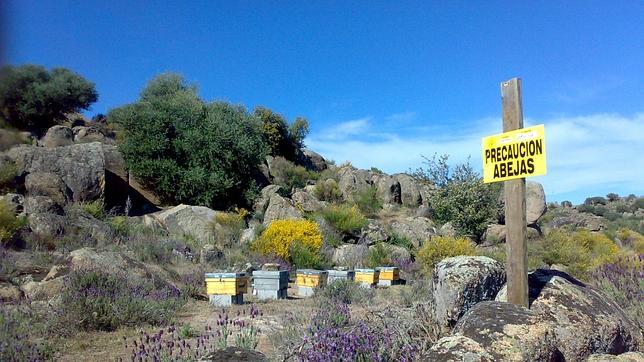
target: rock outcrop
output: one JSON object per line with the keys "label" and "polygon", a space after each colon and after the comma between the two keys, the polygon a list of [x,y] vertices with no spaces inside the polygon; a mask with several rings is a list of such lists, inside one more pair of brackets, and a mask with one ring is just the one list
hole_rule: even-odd
{"label": "rock outcrop", "polygon": [[[48,148],[25,146],[14,147],[5,153],[18,167],[18,174],[26,176],[35,173],[43,173],[58,176],[62,181],[65,189],[70,197],[70,201],[77,202],[90,201],[102,197],[104,188],[105,174],[105,161],[102,147],[100,143],[90,143],[62,147]],[[47,185],[34,181],[34,187],[42,188]],[[56,189],[62,186],[55,181]]]}
{"label": "rock outcrop", "polygon": [[488,353],[492,355],[494,361],[563,361],[562,356],[556,346],[554,333],[547,323],[543,321],[533,312],[526,308],[512,304],[494,301],[486,301],[475,304],[461,319],[453,330],[454,334],[472,339],[485,348]]}
{"label": "rock outcrop", "polygon": [[[532,181],[526,181],[526,213],[527,225],[532,225],[536,224],[540,217],[544,215],[546,211],[546,204],[545,193],[543,187],[540,183]],[[505,224],[504,209],[504,190],[502,187],[499,199],[502,206],[499,215],[499,224]]]}
{"label": "rock outcrop", "polygon": [[395,220],[390,224],[391,233],[408,239],[415,247],[419,247],[423,243],[428,240],[433,236],[437,234],[437,230],[434,224],[429,218],[415,216],[413,217],[408,217]]}
{"label": "rock outcrop", "polygon": [[60,125],[56,125],[48,129],[46,133],[43,137],[39,142],[39,146],[40,145],[47,148],[53,148],[63,146],[68,146],[73,144],[74,140],[74,134],[71,128],[64,126]]}
{"label": "rock outcrop", "polygon": [[491,362],[495,361],[492,355],[491,355],[477,342],[467,337],[459,335],[443,337],[433,344],[427,354],[423,356],[423,360],[430,361],[459,362],[463,361],[476,362]]}
{"label": "rock outcrop", "polygon": [[[637,350],[643,343],[642,331],[630,320],[616,303],[601,294],[595,289],[582,283],[562,272],[551,270],[543,270],[539,269],[529,274],[530,300],[530,311],[542,321],[549,323],[554,333],[557,348],[568,361],[582,360],[595,353],[605,353],[616,354],[624,352]],[[500,301],[506,301],[506,288],[504,287],[495,298]]]}
{"label": "rock outcrop", "polygon": [[203,242],[213,238],[213,233],[210,225],[218,211],[202,206],[194,206],[181,204],[170,209],[158,212],[152,216],[171,234],[182,236],[183,235],[190,235],[199,239]]}
{"label": "rock outcrop", "polygon": [[479,302],[494,299],[497,293],[503,286],[506,280],[504,265],[490,258],[481,256],[458,256],[445,259],[440,262],[434,267],[432,291],[435,303],[435,318],[442,328],[446,330],[454,325],[462,315]]}

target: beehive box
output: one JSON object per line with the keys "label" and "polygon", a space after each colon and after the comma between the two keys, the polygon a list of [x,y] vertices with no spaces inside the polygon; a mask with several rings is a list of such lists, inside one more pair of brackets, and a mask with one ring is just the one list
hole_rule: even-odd
{"label": "beehive box", "polygon": [[253,288],[255,293],[259,299],[285,299],[287,295],[286,291],[288,287],[289,275],[288,271],[253,271]]}
{"label": "beehive box", "polygon": [[378,283],[379,275],[378,271],[374,269],[355,269],[355,281],[363,286],[372,286]]}
{"label": "beehive box", "polygon": [[355,276],[355,272],[352,270],[347,271],[335,270],[327,270],[328,274],[327,283],[330,284],[335,281],[340,280],[348,280],[353,281]]}
{"label": "beehive box", "polygon": [[375,269],[378,271],[378,285],[383,286],[389,286],[393,285],[398,284],[400,280],[399,271],[399,267],[379,267]]}
{"label": "beehive box", "polygon": [[245,293],[247,290],[247,278],[245,273],[227,273],[205,273],[206,291],[207,295],[236,295]]}
{"label": "beehive box", "polygon": [[298,288],[298,295],[307,297],[313,295],[316,287],[317,289],[326,285],[328,273],[325,271],[309,269],[301,269],[297,271],[296,284]]}

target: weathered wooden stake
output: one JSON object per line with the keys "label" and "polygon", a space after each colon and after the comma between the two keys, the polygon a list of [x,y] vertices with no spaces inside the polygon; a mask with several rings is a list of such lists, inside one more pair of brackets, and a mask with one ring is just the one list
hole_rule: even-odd
{"label": "weathered wooden stake", "polygon": [[[507,276],[507,302],[527,307],[529,306],[528,291],[526,227],[526,189],[525,178],[504,181],[507,264],[506,270]],[[502,95],[503,131],[506,132],[523,128],[523,121],[521,91],[521,79],[514,78],[501,84]]]}

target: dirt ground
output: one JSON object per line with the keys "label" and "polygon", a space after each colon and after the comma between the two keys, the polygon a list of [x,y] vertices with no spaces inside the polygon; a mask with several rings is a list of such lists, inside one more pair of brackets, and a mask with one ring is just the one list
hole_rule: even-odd
{"label": "dirt ground", "polygon": [[[111,332],[82,332],[71,338],[64,341],[55,358],[60,361],[108,361],[130,361],[130,350],[124,345],[124,339],[132,340],[138,337],[141,332],[152,334],[160,328],[149,327],[147,328],[126,328]],[[284,300],[268,301],[260,301],[250,294],[244,294],[245,304],[225,307],[231,317],[244,310],[248,311],[251,304],[258,308],[262,314],[254,322],[261,331],[257,349],[269,357],[274,356],[274,347],[269,336],[281,329],[286,315],[291,313],[309,316],[315,309],[317,302],[316,298],[303,298],[297,297],[297,289],[291,284],[288,291],[289,298]],[[182,309],[176,317],[174,324],[179,327],[189,324],[199,335],[207,325],[215,326],[219,314],[223,311],[222,307],[214,307],[207,301],[190,300]],[[383,306],[396,300],[392,296],[398,294],[403,286],[396,286],[389,288],[377,289],[372,304]],[[352,314],[359,315],[363,310],[364,306],[351,305]],[[196,336],[190,340],[197,340]]]}

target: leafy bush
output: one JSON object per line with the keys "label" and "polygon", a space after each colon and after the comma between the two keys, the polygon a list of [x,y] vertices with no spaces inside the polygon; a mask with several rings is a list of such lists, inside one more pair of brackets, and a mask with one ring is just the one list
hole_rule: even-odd
{"label": "leafy bush", "polygon": [[313,180],[317,178],[318,175],[314,172],[309,171],[302,166],[298,166],[282,157],[276,157],[271,164],[271,173],[274,177],[273,183],[282,186],[290,192],[293,188],[302,188],[306,186],[309,180]]}
{"label": "leafy bush", "polygon": [[235,209],[239,212],[218,212],[214,217],[209,224],[209,227],[212,232],[217,243],[223,246],[232,246],[239,240],[242,230],[246,227],[245,216],[249,212],[244,209]]}
{"label": "leafy bush", "polygon": [[[236,347],[251,350],[255,349],[259,341],[260,331],[256,325],[255,320],[263,314],[252,305],[248,311],[244,310],[236,316],[230,315],[227,310],[219,314],[214,327],[208,323],[205,327],[203,333],[198,333],[188,324],[178,329],[174,325],[160,330],[152,334],[141,333],[140,337],[125,341],[125,347],[130,351],[130,360],[143,361],[195,361],[205,359],[213,352],[228,348],[228,339],[233,339]],[[197,337],[196,343],[187,339]]]}
{"label": "leafy bush", "polygon": [[476,255],[475,245],[468,239],[460,237],[457,238],[451,237],[436,236],[424,242],[418,252],[417,261],[425,272],[431,272],[436,264],[442,260],[449,257],[464,255]]}
{"label": "leafy bush", "polygon": [[222,210],[231,205],[249,203],[256,194],[257,188],[253,178],[258,166],[265,157],[266,148],[261,131],[261,124],[257,118],[250,115],[243,107],[221,102],[206,103],[199,98],[195,88],[186,84],[180,76],[173,74],[164,74],[152,80],[142,92],[138,102],[112,110],[108,115],[109,122],[118,124],[123,128],[124,138],[120,148],[129,170],[149,189],[155,192],[165,203],[174,204],[182,203],[207,206]]}
{"label": "leafy bush", "polygon": [[372,216],[382,209],[383,203],[379,197],[377,187],[371,186],[354,194],[352,200],[357,205],[361,212],[368,216]]}
{"label": "leafy bush", "polygon": [[644,209],[644,197],[640,197],[635,200],[634,205],[637,209]]}
{"label": "leafy bush", "polygon": [[309,131],[308,121],[301,117],[297,118],[289,128],[284,117],[267,108],[259,106],[254,109],[254,115],[260,119],[262,123],[262,132],[265,140],[269,147],[269,154],[275,156],[282,156],[289,160],[295,161],[305,138]]}
{"label": "leafy bush", "polygon": [[352,233],[358,231],[368,223],[366,218],[355,205],[351,206],[344,204],[342,205],[332,205],[323,210],[322,214],[325,220],[331,224],[339,231],[346,233]]}
{"label": "leafy bush", "polygon": [[590,197],[585,199],[584,204],[585,205],[589,205],[593,206],[600,205],[606,205],[607,201],[604,197],[596,196],[598,197]]}
{"label": "leafy bush", "polygon": [[344,304],[367,304],[373,299],[375,294],[373,289],[365,288],[362,287],[355,282],[350,280],[335,280],[317,293],[314,295],[322,302],[319,304],[336,305],[341,303]]}
{"label": "leafy bush", "polygon": [[42,331],[36,331],[39,320],[42,320],[41,316],[36,316],[31,309],[22,305],[17,306],[0,306],[0,360],[5,361],[39,361],[52,359],[52,346],[47,341],[41,342],[37,342],[36,334]]}
{"label": "leafy bush", "polygon": [[25,225],[25,219],[21,217],[16,216],[13,207],[8,203],[4,199],[0,198],[0,245],[5,245],[11,241],[16,233]]}
{"label": "leafy bush", "polygon": [[297,359],[305,361],[409,361],[416,357],[414,351],[416,346],[407,345],[403,346],[397,344],[391,328],[383,323],[372,323],[366,320],[354,320],[347,305],[342,303],[332,308],[326,306],[320,307],[311,320],[301,348],[296,352]]}
{"label": "leafy bush", "polygon": [[459,235],[472,235],[476,240],[480,240],[488,225],[499,213],[499,206],[498,202],[500,189],[500,184],[484,184],[481,177],[472,167],[469,162],[457,165],[452,171],[447,163],[448,155],[443,155],[437,159],[436,155],[431,159],[425,157],[427,168],[419,168],[412,174],[417,180],[438,187],[430,196],[431,211],[434,219],[441,223],[451,222]]}
{"label": "leafy bush", "polygon": [[5,162],[0,165],[0,193],[6,193],[15,190],[16,186],[15,181],[18,171],[17,165],[12,162]]}
{"label": "leafy bush", "polygon": [[272,222],[260,236],[260,237],[253,242],[252,249],[264,255],[273,255],[291,262],[291,247],[295,242],[299,242],[303,246],[314,252],[319,252],[322,245],[322,237],[317,223],[307,220],[289,219],[291,220],[277,220]]}
{"label": "leafy bush", "polygon": [[370,268],[373,268],[381,266],[386,266],[391,264],[391,257],[389,251],[386,247],[384,243],[379,243],[374,245],[374,247],[370,248],[367,255],[366,266]]}
{"label": "leafy bush", "polygon": [[322,270],[330,266],[330,262],[320,253],[320,250],[296,240],[296,241],[292,243],[289,249],[291,263],[292,263],[295,268],[302,269],[306,268]]}
{"label": "leafy bush", "polygon": [[334,179],[325,179],[327,180],[317,182],[314,188],[313,192],[316,198],[320,200],[335,203],[342,201],[342,193],[337,183]]}
{"label": "leafy bush", "polygon": [[172,318],[177,309],[183,305],[183,300],[176,289],[157,289],[150,285],[133,284],[126,274],[108,274],[99,270],[74,270],[65,277],[65,286],[61,296],[60,313],[62,326],[71,330],[81,329],[89,331],[93,330],[112,331],[122,326],[161,325],[167,324]]}
{"label": "leafy bush", "polygon": [[635,256],[625,257],[621,257],[610,263],[602,265],[598,268],[592,271],[589,278],[590,283],[594,285],[600,289],[620,305],[623,309],[635,322],[639,324],[640,329],[644,328],[644,305],[642,302],[642,292],[644,289],[644,261],[644,255],[640,254]]}
{"label": "leafy bush", "polygon": [[107,222],[110,227],[115,235],[122,238],[128,236],[130,232],[130,225],[127,216],[115,216],[110,218]]}
{"label": "leafy bush", "polygon": [[617,232],[616,236],[624,247],[632,248],[637,254],[644,254],[644,235],[632,230],[625,228],[620,228]]}
{"label": "leafy bush", "polygon": [[540,245],[538,252],[542,260],[548,265],[559,264],[567,266],[569,273],[577,277],[584,279],[589,271],[603,264],[613,262],[618,256],[619,249],[615,243],[602,234],[596,233],[591,233],[585,230],[573,232],[572,233],[562,230],[553,230],[548,234]]}
{"label": "leafy bush", "polygon": [[620,198],[618,194],[614,193],[608,193],[606,196],[607,200],[610,202],[614,202],[619,200]]}
{"label": "leafy bush", "polygon": [[93,201],[81,204],[82,209],[89,214],[95,218],[101,220],[102,220],[106,217],[104,206],[104,202],[101,198]]}
{"label": "leafy bush", "polygon": [[74,72],[64,68],[54,68],[49,72],[43,66],[31,65],[25,65],[20,67],[8,66],[0,68],[0,122],[22,130],[32,131],[41,134],[47,129],[63,120],[66,113],[77,112],[88,107],[98,99],[98,95],[93,84]]}

